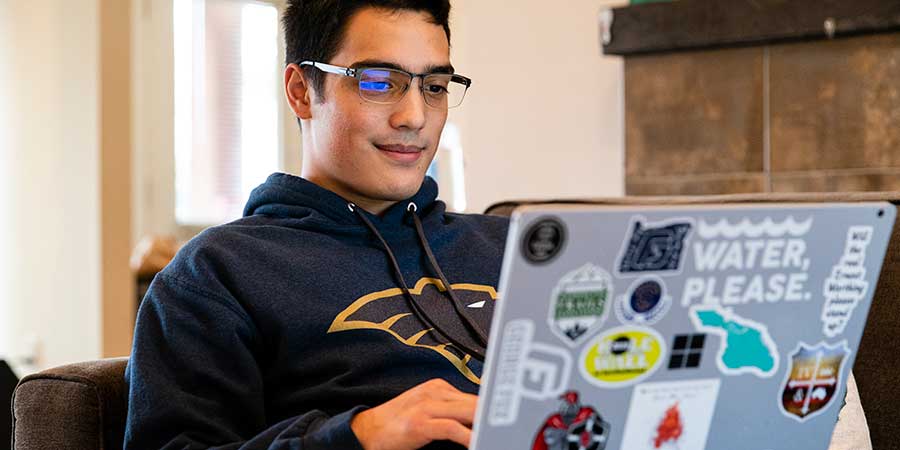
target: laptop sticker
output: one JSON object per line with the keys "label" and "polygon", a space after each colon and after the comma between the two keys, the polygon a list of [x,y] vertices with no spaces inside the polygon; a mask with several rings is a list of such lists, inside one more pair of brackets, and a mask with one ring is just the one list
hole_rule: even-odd
{"label": "laptop sticker", "polygon": [[871,241],[874,230],[872,226],[853,226],[848,229],[845,250],[839,261],[833,268],[830,276],[824,281],[823,294],[825,301],[821,318],[824,324],[823,333],[829,337],[835,337],[843,332],[854,310],[861,300],[867,295],[869,284],[865,279],[866,271],[864,264],[866,249]]}
{"label": "laptop sticker", "polygon": [[698,331],[717,335],[720,339],[716,362],[718,368],[724,375],[739,375],[748,373],[763,378],[770,378],[778,370],[779,358],[777,347],[765,325],[739,316],[727,308],[715,305],[711,306],[696,305],[690,308],[689,316],[693,324]]}
{"label": "laptop sticker", "polygon": [[514,424],[518,416],[522,398],[541,401],[558,397],[564,393],[572,370],[572,358],[567,349],[543,343],[533,341],[535,323],[528,319],[516,319],[507,323],[503,330],[499,352],[496,356],[497,368],[495,373],[494,388],[488,409],[488,423],[492,426],[508,426]]}
{"label": "laptop sticker", "polygon": [[673,219],[658,223],[648,223],[645,218],[639,216],[632,219],[629,227],[630,236],[625,239],[617,260],[616,266],[618,275],[637,274],[645,272],[651,272],[664,273],[669,272],[676,273],[680,270],[685,243],[692,228],[692,220],[687,218],[679,219]]}
{"label": "laptop sticker", "polygon": [[557,284],[552,293],[548,317],[548,323],[552,332],[568,345],[573,347],[581,342],[589,336],[589,331],[593,331],[603,325],[609,313],[608,303],[612,297],[613,289],[612,278],[606,270],[589,263],[578,269],[567,273]]}
{"label": "laptop sticker", "polygon": [[801,237],[806,235],[810,230],[813,223],[812,217],[799,222],[790,215],[784,221],[778,222],[768,217],[755,224],[746,218],[737,223],[733,224],[726,219],[722,219],[712,225],[703,220],[699,222],[697,232],[699,237],[706,240],[722,238],[729,239],[771,237],[782,237],[786,236]]}
{"label": "laptop sticker", "polygon": [[539,219],[530,225],[524,236],[522,243],[522,253],[526,260],[534,264],[545,264],[550,262],[558,255],[565,245],[566,241],[566,229],[562,222],[555,218],[545,217]]}
{"label": "laptop sticker", "polygon": [[640,278],[631,285],[625,294],[617,299],[615,305],[615,313],[621,323],[633,325],[651,325],[656,323],[664,316],[671,306],[672,300],[667,294],[666,286],[663,280],[657,276],[646,276]]}
{"label": "laptop sticker", "polygon": [[590,341],[579,358],[579,368],[582,375],[588,382],[603,388],[618,388],[636,383],[652,375],[659,367],[666,356],[666,345],[662,336],[653,329],[633,326],[623,326],[608,330]]}
{"label": "laptop sticker", "polygon": [[[812,227],[813,221],[812,217],[799,222],[791,216],[779,222],[767,217],[755,224],[746,218],[734,224],[724,219],[712,224],[700,219],[697,230],[697,237],[692,244],[693,268],[704,275],[686,278],[680,305],[686,307],[695,304],[733,305],[808,301],[814,298],[807,286],[810,259],[807,255],[807,242],[803,239]],[[741,272],[764,271],[748,277]],[[733,272],[724,276],[715,276],[722,272]]]}
{"label": "laptop sticker", "polygon": [[694,334],[679,334],[674,336],[671,349],[668,366],[668,370],[691,369],[695,369],[700,367],[703,351],[706,341],[707,334],[702,333]]}
{"label": "laptop sticker", "polygon": [[594,407],[581,404],[578,391],[569,391],[561,395],[558,410],[550,415],[544,422],[535,437],[532,450],[605,450],[609,438],[611,426]]}
{"label": "laptop sticker", "polygon": [[702,379],[696,380],[646,383],[637,385],[632,395],[623,437],[621,449],[634,450],[704,450],[720,387],[720,379]]}
{"label": "laptop sticker", "polygon": [[781,390],[779,406],[784,415],[798,421],[802,422],[823,412],[832,404],[840,389],[844,366],[850,351],[845,340],[832,346],[822,341],[813,346],[801,342],[789,356],[790,365],[787,371]]}

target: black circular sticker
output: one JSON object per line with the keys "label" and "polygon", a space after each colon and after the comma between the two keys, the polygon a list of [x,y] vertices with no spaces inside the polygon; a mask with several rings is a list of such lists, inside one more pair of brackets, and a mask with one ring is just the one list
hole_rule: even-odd
{"label": "black circular sticker", "polygon": [[610,346],[610,352],[615,355],[620,355],[629,351],[631,347],[631,339],[627,336],[622,335],[614,339]]}
{"label": "black circular sticker", "polygon": [[633,292],[630,299],[630,305],[633,311],[640,313],[646,313],[654,309],[658,305],[662,298],[662,290],[660,285],[654,281],[646,281],[639,285]]}
{"label": "black circular sticker", "polygon": [[522,247],[523,255],[531,262],[537,264],[547,263],[559,254],[565,243],[565,229],[561,222],[555,219],[549,218],[544,218],[531,225],[525,234]]}

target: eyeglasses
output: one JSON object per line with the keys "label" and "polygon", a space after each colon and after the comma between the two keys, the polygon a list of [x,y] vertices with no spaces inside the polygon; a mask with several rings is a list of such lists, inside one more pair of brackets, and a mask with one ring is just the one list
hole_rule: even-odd
{"label": "eyeglasses", "polygon": [[416,74],[397,69],[371,67],[349,68],[310,61],[302,61],[299,66],[310,66],[325,72],[350,77],[357,79],[359,96],[366,101],[379,104],[394,104],[401,100],[409,88],[414,78],[422,78],[420,88],[426,104],[437,109],[444,109],[453,108],[461,104],[472,81],[468,78],[460,75],[447,73]]}

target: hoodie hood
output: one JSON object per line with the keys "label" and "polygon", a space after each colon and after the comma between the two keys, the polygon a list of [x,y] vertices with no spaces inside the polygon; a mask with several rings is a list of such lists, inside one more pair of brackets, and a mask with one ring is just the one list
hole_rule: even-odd
{"label": "hoodie hood", "polygon": [[[260,214],[272,217],[287,219],[300,219],[305,226],[326,227],[332,231],[339,229],[352,229],[367,230],[356,215],[348,206],[351,202],[333,192],[303,178],[285,173],[276,173],[269,176],[267,181],[253,190],[243,212],[244,217]],[[443,202],[436,200],[438,193],[438,186],[434,179],[426,176],[418,192],[411,197],[393,205],[379,216],[360,210],[380,231],[390,233],[393,228],[406,227],[411,223],[406,215],[407,209],[410,202],[414,203],[424,223],[443,217],[446,207]]]}
{"label": "hoodie hood", "polygon": [[[380,216],[368,213],[342,197],[305,179],[282,173],[277,173],[270,176],[265,183],[253,191],[244,212],[244,216],[263,215],[300,222],[299,227],[334,234],[354,234],[365,233],[364,239],[371,239],[382,248],[389,260],[388,272],[392,271],[396,284],[403,293],[411,312],[423,322],[445,336],[455,345],[478,359],[483,361],[488,333],[465,310],[435,256],[425,232],[426,226],[434,230],[440,227],[445,208],[443,203],[436,200],[438,190],[436,181],[426,176],[417,193],[410,198],[392,205]],[[389,241],[400,235],[415,236],[432,272],[439,277],[458,319],[453,329],[449,330],[435,322],[424,308],[417,303]],[[475,341],[475,347],[457,339],[460,334],[467,335]]]}

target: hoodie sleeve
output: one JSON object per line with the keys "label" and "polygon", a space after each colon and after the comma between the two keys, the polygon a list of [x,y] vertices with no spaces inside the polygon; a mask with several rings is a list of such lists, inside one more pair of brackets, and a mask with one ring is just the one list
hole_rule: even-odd
{"label": "hoodie sleeve", "polygon": [[301,450],[338,449],[363,450],[350,427],[350,420],[364,407],[359,407],[331,417],[320,411],[310,411],[273,425],[267,424],[265,407],[263,379],[257,360],[260,350],[259,335],[251,319],[233,298],[212,292],[170,275],[159,274],[153,282],[139,310],[132,353],[126,372],[126,379],[129,385],[125,450],[150,449],[290,449]]}

